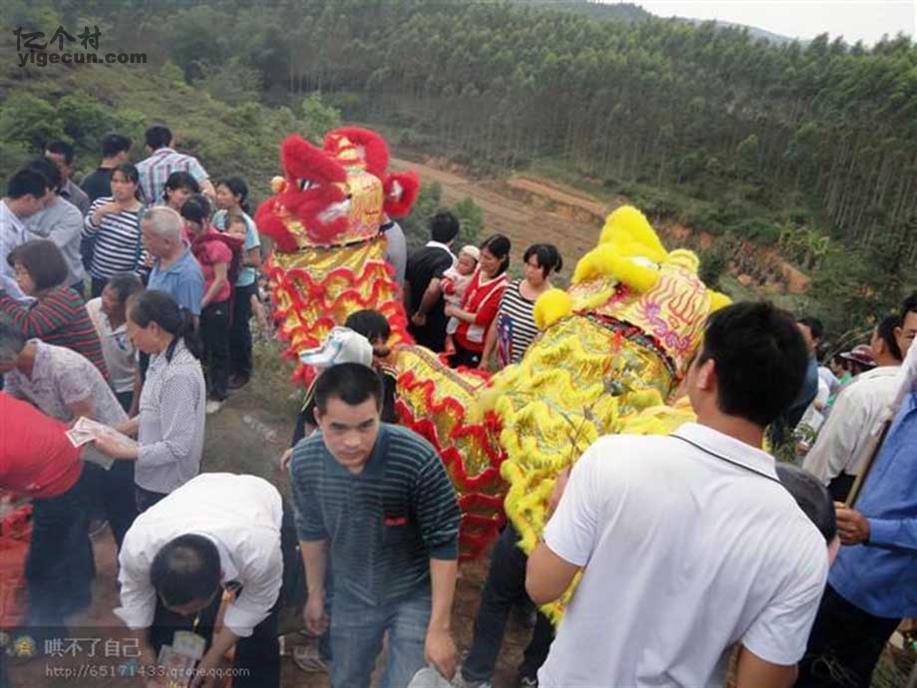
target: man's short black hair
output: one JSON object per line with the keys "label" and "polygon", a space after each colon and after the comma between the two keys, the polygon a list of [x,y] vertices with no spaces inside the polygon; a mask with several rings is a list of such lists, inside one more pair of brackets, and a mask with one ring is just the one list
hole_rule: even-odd
{"label": "man's short black hair", "polygon": [[915,291],[906,298],[903,302],[900,315],[901,325],[902,325],[907,316],[911,312],[917,312],[917,291]]}
{"label": "man's short black hair", "polygon": [[378,311],[371,309],[364,309],[353,313],[347,317],[344,326],[364,336],[371,343],[380,338],[384,343],[388,340],[391,333],[390,326],[384,315]]}
{"label": "man's short black hair", "polygon": [[351,406],[355,406],[361,404],[370,398],[374,398],[377,410],[381,410],[383,389],[381,379],[374,369],[358,363],[342,363],[330,367],[321,373],[316,381],[314,395],[315,403],[319,413],[324,414],[327,410],[328,401],[332,398],[336,398]]}
{"label": "man's short black hair", "polygon": [[785,462],[777,462],[776,467],[777,475],[784,487],[788,490],[804,513],[814,524],[825,538],[826,543],[830,544],[834,539],[837,533],[835,509],[830,493],[812,474],[800,468]]}
{"label": "man's short black hair", "polygon": [[57,165],[49,159],[42,157],[31,161],[26,168],[40,174],[47,180],[47,187],[59,193],[63,183],[63,178]]}
{"label": "man's short black hair", "polygon": [[212,597],[221,584],[221,567],[218,549],[212,541],[202,535],[184,534],[171,540],[156,553],[150,568],[150,582],[165,604],[171,607],[183,606],[197,600],[205,600]]}
{"label": "man's short black hair", "polygon": [[456,238],[459,232],[460,226],[458,219],[449,211],[445,210],[440,210],[433,215],[430,219],[430,228],[432,240],[444,244],[448,244]]}
{"label": "man's short black hair", "polygon": [[808,327],[814,340],[819,340],[823,337],[824,331],[824,324],[816,317],[807,316],[798,319],[797,322]]}
{"label": "man's short black hair", "polygon": [[900,316],[896,315],[889,315],[882,320],[876,327],[876,334],[886,345],[892,356],[900,362],[903,358],[902,353],[895,337],[895,329],[901,326],[902,320]]}
{"label": "man's short black hair", "polygon": [[129,137],[115,133],[106,134],[102,139],[101,144],[102,158],[111,158],[122,152],[128,152],[132,145],[132,141]]}
{"label": "man's short black hair", "polygon": [[154,125],[147,129],[145,133],[145,143],[153,150],[169,146],[172,140],[172,133],[166,126],[160,125]]}
{"label": "man's short black hair", "polygon": [[12,175],[8,182],[7,189],[7,196],[13,199],[18,199],[27,195],[31,195],[37,198],[43,198],[49,187],[47,179],[44,175],[31,169],[23,169]]}
{"label": "man's short black hair", "polygon": [[45,149],[48,152],[56,154],[63,155],[65,161],[68,165],[72,164],[74,157],[74,149],[72,145],[62,140],[56,140],[46,144]]}
{"label": "man's short black hair", "polygon": [[701,351],[698,358],[698,366],[710,359],[714,359],[717,383],[717,405],[723,413],[744,418],[763,428],[777,419],[791,404],[802,387],[808,363],[808,352],[802,336],[791,314],[767,302],[745,302],[728,306],[714,313],[708,321]]}

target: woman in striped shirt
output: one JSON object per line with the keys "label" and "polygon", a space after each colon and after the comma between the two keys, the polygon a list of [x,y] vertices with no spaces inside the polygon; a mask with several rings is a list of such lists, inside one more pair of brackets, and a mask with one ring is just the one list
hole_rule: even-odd
{"label": "woman in striped shirt", "polygon": [[528,247],[524,254],[524,279],[514,281],[505,289],[496,317],[490,327],[479,367],[486,368],[491,354],[496,347],[500,368],[519,362],[527,349],[538,334],[533,315],[535,302],[540,295],[553,287],[549,275],[562,269],[562,259],[556,247],[551,244],[535,244]]}
{"label": "woman in striped shirt", "polygon": [[126,272],[141,273],[144,262],[144,254],[141,241],[140,219],[143,205],[138,199],[139,172],[132,163],[125,163],[115,168],[111,178],[112,196],[100,198],[94,201],[85,220],[83,237],[93,241],[92,259],[89,269],[92,280],[92,298],[98,297],[113,274]]}
{"label": "woman in striped shirt", "polygon": [[508,238],[499,234],[491,236],[480,245],[480,255],[479,266],[466,290],[461,307],[447,305],[444,310],[446,317],[456,317],[460,322],[453,336],[456,352],[451,358],[450,363],[452,367],[464,366],[475,367],[480,364],[485,342],[486,334],[497,312],[507,282],[506,271],[509,265],[511,244]]}
{"label": "woman in striped shirt", "polygon": [[108,375],[99,338],[86,310],[82,296],[72,289],[64,285],[68,275],[68,267],[60,250],[51,240],[32,240],[19,246],[10,253],[7,259],[15,274],[17,284],[24,293],[37,299],[30,305],[24,305],[7,295],[5,291],[0,291],[0,312],[9,316],[28,338],[37,338],[46,343],[68,348],[82,355],[94,364],[107,380]]}

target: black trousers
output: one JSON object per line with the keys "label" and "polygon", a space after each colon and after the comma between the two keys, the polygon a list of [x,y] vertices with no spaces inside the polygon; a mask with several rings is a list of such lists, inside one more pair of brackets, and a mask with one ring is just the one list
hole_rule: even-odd
{"label": "black trousers", "polygon": [[224,400],[228,397],[229,359],[229,311],[230,301],[225,301],[210,304],[202,310],[200,320],[200,327],[204,350],[204,362],[206,366],[209,395],[212,399],[220,401]]}
{"label": "black trousers", "polygon": [[28,625],[36,631],[33,636],[38,637],[54,628],[63,626],[64,617],[87,607],[91,602],[91,584],[94,573],[94,563],[88,531],[90,509],[93,496],[93,486],[98,478],[96,465],[84,464],[80,478],[67,492],[54,497],[33,499],[32,534],[25,564],[25,575],[29,597]]}
{"label": "black trousers", "polygon": [[134,487],[134,492],[137,514],[142,513],[166,497],[168,493],[160,493],[148,490],[135,484]]}
{"label": "black trousers", "polygon": [[125,535],[138,514],[134,478],[134,461],[116,460],[110,469],[101,476],[101,503],[105,517],[108,522],[119,551]]}
{"label": "black trousers", "polygon": [[823,596],[805,655],[799,666],[798,688],[869,688],[873,671],[888,640],[899,624],[901,620],[873,616],[847,601],[828,585]]}
{"label": "black trousers", "polygon": [[235,287],[229,336],[230,360],[230,373],[245,380],[250,378],[252,370],[252,339],[250,327],[250,320],[252,315],[251,302],[251,296],[257,293],[257,283],[243,287]]}
{"label": "black trousers", "polygon": [[[492,553],[490,567],[475,622],[472,646],[462,668],[463,677],[470,682],[482,682],[491,680],[502,644],[507,618],[513,606],[526,602],[528,598],[525,588],[527,557],[517,545],[518,535],[509,523],[499,538]],[[537,678],[537,672],[546,659],[554,636],[551,622],[539,611],[531,640],[526,648],[519,672],[521,678]]]}
{"label": "black trousers", "polygon": [[462,366],[476,368],[480,363],[482,352],[472,351],[463,347],[459,344],[455,343],[456,352],[450,359],[450,367],[455,368]]}

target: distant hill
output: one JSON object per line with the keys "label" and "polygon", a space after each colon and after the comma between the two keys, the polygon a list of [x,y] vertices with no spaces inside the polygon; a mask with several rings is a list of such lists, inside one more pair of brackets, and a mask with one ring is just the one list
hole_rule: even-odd
{"label": "distant hill", "polygon": [[[759,28],[742,24],[717,20],[710,23],[726,28],[746,29],[751,37],[757,39],[764,39],[776,45],[799,41],[804,44],[808,42],[767,31]],[[671,17],[675,20],[689,23],[698,26],[710,21],[691,18],[679,17]]]}
{"label": "distant hill", "polygon": [[[696,25],[705,24],[706,20],[684,17],[658,17],[637,4],[625,3],[602,2],[598,0],[517,0],[517,2],[531,6],[567,11],[601,20],[613,20],[631,22],[644,21],[651,18],[661,18]],[[796,39],[764,30],[756,27],[725,21],[713,21],[712,23],[720,27],[735,29],[746,29],[753,39],[764,39],[776,45],[792,42]]]}
{"label": "distant hill", "polygon": [[529,6],[567,11],[597,19],[607,19],[632,22],[643,21],[655,16],[636,4],[630,3],[614,3],[600,2],[596,0],[515,0],[518,2]]}

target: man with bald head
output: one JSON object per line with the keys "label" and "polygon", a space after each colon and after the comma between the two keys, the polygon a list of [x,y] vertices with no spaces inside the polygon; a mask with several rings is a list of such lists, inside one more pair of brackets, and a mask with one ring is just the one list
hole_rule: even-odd
{"label": "man with bald head", "polygon": [[143,245],[154,260],[148,283],[148,289],[164,291],[172,296],[180,306],[189,309],[196,319],[200,316],[204,284],[204,278],[200,267],[190,250],[190,246],[182,239],[182,218],[174,209],[160,206],[147,210],[141,222],[141,228]]}

